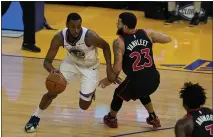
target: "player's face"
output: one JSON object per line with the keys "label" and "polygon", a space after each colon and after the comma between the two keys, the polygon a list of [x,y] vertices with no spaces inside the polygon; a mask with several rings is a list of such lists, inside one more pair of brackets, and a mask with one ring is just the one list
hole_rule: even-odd
{"label": "player's face", "polygon": [[119,17],[117,24],[117,35],[122,35],[124,33],[123,28],[124,26],[121,19]]}
{"label": "player's face", "polygon": [[78,37],[80,33],[81,29],[81,25],[82,21],[80,20],[70,20],[68,24],[67,25],[67,26],[69,30],[69,31],[73,37]]}

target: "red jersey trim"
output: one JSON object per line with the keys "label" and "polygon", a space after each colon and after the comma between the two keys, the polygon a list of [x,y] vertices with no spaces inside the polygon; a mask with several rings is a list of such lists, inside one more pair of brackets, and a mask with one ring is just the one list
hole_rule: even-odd
{"label": "red jersey trim", "polygon": [[124,40],[124,38],[123,37],[119,35],[119,37],[123,42]]}
{"label": "red jersey trim", "polygon": [[194,109],[190,109],[188,112],[194,111],[198,111],[202,109],[202,107]]}

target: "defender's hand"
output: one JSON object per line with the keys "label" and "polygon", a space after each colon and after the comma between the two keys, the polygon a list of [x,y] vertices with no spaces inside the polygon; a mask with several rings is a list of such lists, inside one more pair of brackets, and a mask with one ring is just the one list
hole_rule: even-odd
{"label": "defender's hand", "polygon": [[110,82],[109,81],[107,78],[105,78],[99,81],[99,85],[98,86],[102,88],[104,88],[110,85],[112,83]]}
{"label": "defender's hand", "polygon": [[[100,81],[98,86],[102,88],[104,88],[110,85],[112,83],[106,78],[105,78],[101,80]],[[117,79],[116,77],[115,83],[120,84],[122,83],[122,80],[119,76]]]}
{"label": "defender's hand", "polygon": [[107,68],[107,80],[108,78],[109,82],[111,82],[115,83],[117,76],[117,75],[113,70],[112,68]]}

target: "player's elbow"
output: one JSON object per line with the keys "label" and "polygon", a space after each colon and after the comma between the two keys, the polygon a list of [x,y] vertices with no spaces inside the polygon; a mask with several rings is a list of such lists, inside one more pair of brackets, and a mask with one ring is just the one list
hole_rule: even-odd
{"label": "player's elbow", "polygon": [[46,69],[49,65],[50,64],[52,64],[47,60],[45,59],[43,63],[43,67]]}
{"label": "player's elbow", "polygon": [[171,42],[173,40],[168,36],[164,37],[164,38],[161,42],[162,44],[166,44]]}
{"label": "player's elbow", "polygon": [[173,40],[168,36],[162,36],[164,37],[154,38],[153,39],[154,44],[155,43],[166,44],[171,42]]}
{"label": "player's elbow", "polygon": [[166,43],[170,43],[172,40],[169,36],[166,38]]}
{"label": "player's elbow", "polygon": [[44,69],[47,65],[47,61],[45,60],[44,60],[43,65]]}

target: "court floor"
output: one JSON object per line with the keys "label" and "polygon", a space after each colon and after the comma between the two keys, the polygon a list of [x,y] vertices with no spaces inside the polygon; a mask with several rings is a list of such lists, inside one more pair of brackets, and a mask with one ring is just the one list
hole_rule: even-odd
{"label": "court floor", "polygon": [[[44,30],[37,32],[36,37],[37,45],[42,48],[42,53],[33,53],[20,50],[22,41],[22,38],[2,38],[2,137],[57,137],[61,136],[66,137],[104,137],[115,136],[138,137],[150,137],[154,136],[163,137],[174,137],[174,128],[175,122],[185,114],[181,101],[178,93],[184,82],[189,81],[200,83],[206,90],[208,99],[205,106],[212,107],[212,23],[211,19],[207,24],[202,24],[194,28],[187,27],[188,21],[181,24],[175,24],[168,26],[164,26],[162,21],[157,21],[149,19],[145,19],[142,12],[134,12],[139,19],[138,23],[138,27],[151,28],[171,35],[173,42],[165,45],[156,44],[154,47],[155,60],[161,76],[161,83],[158,90],[151,96],[155,110],[161,121],[162,126],[159,130],[153,131],[151,127],[146,124],[145,120],[148,115],[145,109],[139,101],[131,101],[128,103],[124,103],[122,108],[118,115],[119,128],[115,129],[110,129],[103,124],[103,117],[109,110],[113,92],[117,85],[111,85],[105,89],[97,88],[96,99],[87,111],[81,111],[78,105],[80,81],[79,77],[68,86],[65,92],[55,99],[50,107],[42,114],[39,130],[35,133],[24,133],[24,126],[38,105],[42,96],[46,92],[45,83],[45,79],[48,74],[43,67],[42,63],[50,43],[51,39],[58,31],[64,27],[66,17],[69,12],[77,12],[81,14],[83,18],[83,25],[97,32],[111,44],[116,35],[116,21],[117,17],[123,10],[118,10],[89,7],[49,5],[45,5],[45,14],[48,21],[51,26],[58,29],[57,31]],[[65,50],[61,48],[53,64],[58,67],[65,54]],[[100,79],[105,78],[105,65],[99,65]],[[100,55],[102,59],[100,63],[104,63],[103,57],[103,53],[99,50]],[[120,74],[124,79],[124,73]]]}

